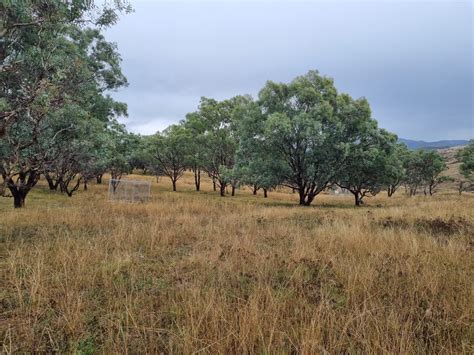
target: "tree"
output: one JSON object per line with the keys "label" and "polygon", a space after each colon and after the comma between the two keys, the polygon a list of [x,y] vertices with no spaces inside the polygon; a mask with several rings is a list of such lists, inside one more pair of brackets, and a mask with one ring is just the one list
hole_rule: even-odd
{"label": "tree", "polygon": [[247,125],[252,128],[244,131],[241,141],[246,151],[255,153],[250,156],[263,156],[268,163],[267,170],[275,174],[273,178],[282,185],[298,191],[300,204],[309,206],[315,197],[336,180],[344,165],[350,144],[357,141],[365,126],[371,122],[370,107],[365,99],[354,100],[344,93],[339,96],[331,78],[320,76],[317,71],[310,71],[306,75],[298,77],[288,84],[270,82],[260,91],[258,103],[259,110],[253,109],[244,119]]}
{"label": "tree", "polygon": [[99,119],[92,117],[87,119],[84,115],[88,115],[88,111],[79,106],[70,105],[59,111],[48,120],[49,126],[45,133],[61,132],[54,141],[41,148],[45,153],[43,174],[46,178],[51,189],[56,190],[59,185],[61,191],[71,197],[78,189],[82,182],[87,190],[87,182],[96,176],[98,170],[104,166],[105,149],[108,149],[106,139],[108,127],[106,123]]}
{"label": "tree", "polygon": [[[28,40],[30,32],[33,39],[22,47],[16,48],[17,43],[7,48],[1,72],[0,88],[2,100],[1,104],[2,134],[0,141],[0,149],[3,153],[0,157],[3,184],[13,194],[15,207],[23,207],[26,195],[36,184],[48,158],[49,147],[54,146],[66,128],[62,127],[55,131],[51,129],[55,114],[66,108],[75,107],[85,121],[95,118],[106,121],[114,115],[126,110],[126,106],[115,102],[103,92],[125,85],[126,81],[120,70],[120,58],[114,45],[106,42],[98,29],[84,29],[72,24],[51,28],[47,26],[39,33],[21,30],[21,37],[16,38],[16,29],[12,31],[6,41],[10,41],[14,37],[20,42]],[[20,11],[23,1],[17,6],[7,7],[7,11]],[[46,8],[53,3],[46,1],[42,3]],[[0,9],[5,12],[5,4]],[[31,52],[24,52],[27,47]],[[30,2],[24,2],[29,7]]]}
{"label": "tree", "polygon": [[[20,120],[32,110],[39,111],[40,107],[44,109],[52,104],[57,104],[63,100],[64,87],[75,84],[67,74],[77,66],[83,64],[77,57],[67,38],[72,37],[72,31],[77,30],[86,23],[97,28],[107,27],[114,24],[118,18],[118,12],[129,12],[132,8],[124,1],[105,2],[99,12],[93,1],[88,0],[66,1],[47,0],[39,1],[26,0],[24,1],[1,1],[0,6],[0,92],[0,138],[8,133],[9,127],[13,122]],[[109,68],[100,65],[95,69],[98,75],[106,74],[118,66],[113,65]],[[107,62],[106,58],[99,56],[104,53],[103,49],[91,55],[96,61]],[[117,71],[110,79],[122,80],[123,76]],[[113,56],[113,47],[109,47],[109,51]],[[117,81],[114,86],[120,86]]]}
{"label": "tree", "polygon": [[239,140],[238,148],[236,154],[236,163],[234,167],[234,173],[238,178],[240,185],[249,185],[252,189],[254,195],[256,195],[258,190],[263,189],[265,198],[267,196],[268,191],[274,188],[282,182],[279,172],[286,168],[280,161],[275,161],[272,157],[272,151],[263,144],[254,144],[256,139],[258,138],[256,134],[262,130],[261,124],[263,123],[264,119],[260,106],[253,100],[244,105],[239,106],[234,112],[234,122],[237,132],[237,136]]}
{"label": "tree", "polygon": [[381,191],[390,169],[389,168],[393,162],[394,155],[397,137],[384,130],[378,129],[375,121],[370,121],[371,125],[366,127],[366,130],[362,132],[358,140],[350,145],[349,151],[345,163],[344,168],[339,175],[337,181],[337,185],[351,192],[354,196],[356,206],[360,206],[363,202],[364,196],[374,196]]}
{"label": "tree", "polygon": [[188,143],[188,152],[187,165],[192,171],[194,175],[195,190],[200,192],[201,180],[201,172],[205,164],[205,149],[204,149],[206,141],[206,121],[200,116],[199,112],[194,112],[186,115],[186,119],[181,123],[189,133],[189,136],[193,138]]}
{"label": "tree", "polygon": [[420,187],[422,187],[425,195],[429,194],[431,197],[437,190],[439,184],[450,180],[450,178],[441,174],[447,169],[446,163],[440,154],[436,151],[431,151],[419,150],[410,153],[407,164],[407,170],[405,182],[409,189],[410,196],[414,196]]}
{"label": "tree", "polygon": [[[40,177],[41,155],[33,144],[25,143],[21,142],[19,131],[14,128],[21,124],[17,121],[9,126],[15,129],[16,134],[10,134],[7,142],[4,138],[0,145],[1,164],[0,171],[3,181],[2,186],[2,192],[3,196],[7,196],[4,190],[8,189],[13,197],[14,201],[14,207],[19,208],[24,207],[26,197],[29,192],[37,183]],[[24,130],[24,134],[28,134],[28,131]]]}
{"label": "tree", "polygon": [[402,186],[404,181],[406,177],[406,171],[408,160],[409,155],[409,151],[406,145],[402,143],[398,143],[400,144],[396,144],[394,152],[391,156],[390,164],[386,164],[386,173],[384,179],[384,183],[387,189],[387,193],[388,197],[392,197],[395,192]]}
{"label": "tree", "polygon": [[419,187],[423,184],[423,178],[422,174],[423,164],[422,156],[424,151],[410,151],[407,157],[406,166],[406,174],[404,182],[409,196],[415,196]]}
{"label": "tree", "polygon": [[152,145],[152,153],[154,165],[165,175],[169,177],[172,183],[173,191],[176,191],[176,183],[182,176],[186,170],[187,166],[189,150],[188,143],[190,142],[190,138],[186,129],[181,125],[171,125],[162,133],[155,136]]}
{"label": "tree", "polygon": [[122,176],[129,173],[131,170],[129,163],[130,158],[129,141],[130,137],[124,126],[113,121],[107,130],[105,155],[107,171],[110,173],[112,181],[111,185],[114,191],[120,183]]}
{"label": "tree", "polygon": [[441,155],[436,151],[428,151],[423,154],[422,163],[423,161],[422,171],[421,171],[425,185],[424,193],[427,194],[432,195],[436,192],[439,184],[452,180],[447,176],[441,175],[447,168],[446,163]]}
{"label": "tree", "polygon": [[461,179],[459,183],[459,195],[464,191],[469,190],[474,184],[474,140],[471,140],[467,146],[462,149],[458,151],[456,157],[460,163],[459,170],[464,179],[465,180]]}
{"label": "tree", "polygon": [[[202,97],[198,112],[187,116],[187,125],[199,126],[202,133],[199,134],[202,152],[198,159],[202,163],[202,168],[219,187],[221,196],[225,196],[225,192],[228,182],[226,174],[229,170],[233,168],[235,161],[235,154],[237,147],[237,140],[235,128],[232,119],[234,110],[240,105],[243,105],[251,99],[246,96],[239,96],[220,102],[212,99]],[[194,120],[193,124],[189,121]]]}

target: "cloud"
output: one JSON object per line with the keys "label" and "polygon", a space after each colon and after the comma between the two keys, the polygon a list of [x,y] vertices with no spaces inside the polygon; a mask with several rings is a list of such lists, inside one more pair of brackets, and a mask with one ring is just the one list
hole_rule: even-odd
{"label": "cloud", "polygon": [[355,97],[366,96],[371,104],[374,116],[382,126],[400,135],[422,139],[463,138],[473,137],[473,71],[472,12],[470,2],[310,2],[267,2],[201,2],[195,1],[173,2],[134,2],[135,12],[126,16],[107,33],[107,38],[116,42],[123,57],[123,68],[131,86],[113,95],[129,104],[130,119],[126,123],[131,130],[147,134],[183,119],[186,113],[196,110],[201,95],[221,99],[240,94],[251,94],[255,96],[267,80],[287,81],[312,69],[333,77],[339,90]]}

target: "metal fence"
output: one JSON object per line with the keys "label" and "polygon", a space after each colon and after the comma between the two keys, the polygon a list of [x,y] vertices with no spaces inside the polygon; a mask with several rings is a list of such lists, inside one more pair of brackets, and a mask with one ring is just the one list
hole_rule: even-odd
{"label": "metal fence", "polygon": [[150,199],[151,193],[151,182],[147,181],[131,180],[126,180],[110,179],[109,184],[108,199],[114,201],[137,202],[146,202]]}

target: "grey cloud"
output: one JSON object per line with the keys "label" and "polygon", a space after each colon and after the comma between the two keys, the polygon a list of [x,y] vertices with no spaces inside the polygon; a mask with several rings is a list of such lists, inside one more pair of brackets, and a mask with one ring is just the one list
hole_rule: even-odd
{"label": "grey cloud", "polygon": [[355,97],[366,96],[371,104],[374,116],[382,126],[404,137],[429,140],[473,137],[473,78],[472,5],[468,2],[418,2],[414,3],[346,2],[145,2],[135,1],[135,13],[125,16],[106,36],[117,43],[122,54],[124,71],[131,83],[129,87],[113,95],[129,104],[130,117],[126,122],[131,130],[148,134],[180,120],[188,112],[195,111],[201,95],[220,99],[246,93],[256,96],[266,80],[287,81],[312,69],[317,69],[323,74],[333,77],[339,90]]}

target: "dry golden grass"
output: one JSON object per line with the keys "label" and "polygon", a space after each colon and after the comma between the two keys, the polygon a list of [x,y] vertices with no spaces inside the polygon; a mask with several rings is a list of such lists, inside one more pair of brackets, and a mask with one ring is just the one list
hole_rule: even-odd
{"label": "dry golden grass", "polygon": [[236,197],[220,198],[206,182],[204,192],[193,192],[191,177],[178,184],[179,193],[172,193],[167,179],[154,184],[152,202],[144,204],[111,203],[106,201],[106,186],[95,185],[71,198],[51,193],[40,187],[28,197],[25,210],[13,210],[9,199],[0,200],[0,234],[1,292],[0,340],[3,352],[60,351],[98,352],[233,353],[412,353],[473,353],[474,197],[467,195],[459,197],[455,192],[431,197],[405,198],[401,192],[391,200],[383,196],[368,200],[368,206],[354,209],[351,197],[320,196],[310,208],[296,206],[296,196],[283,192],[271,193],[268,199],[241,190]]}

